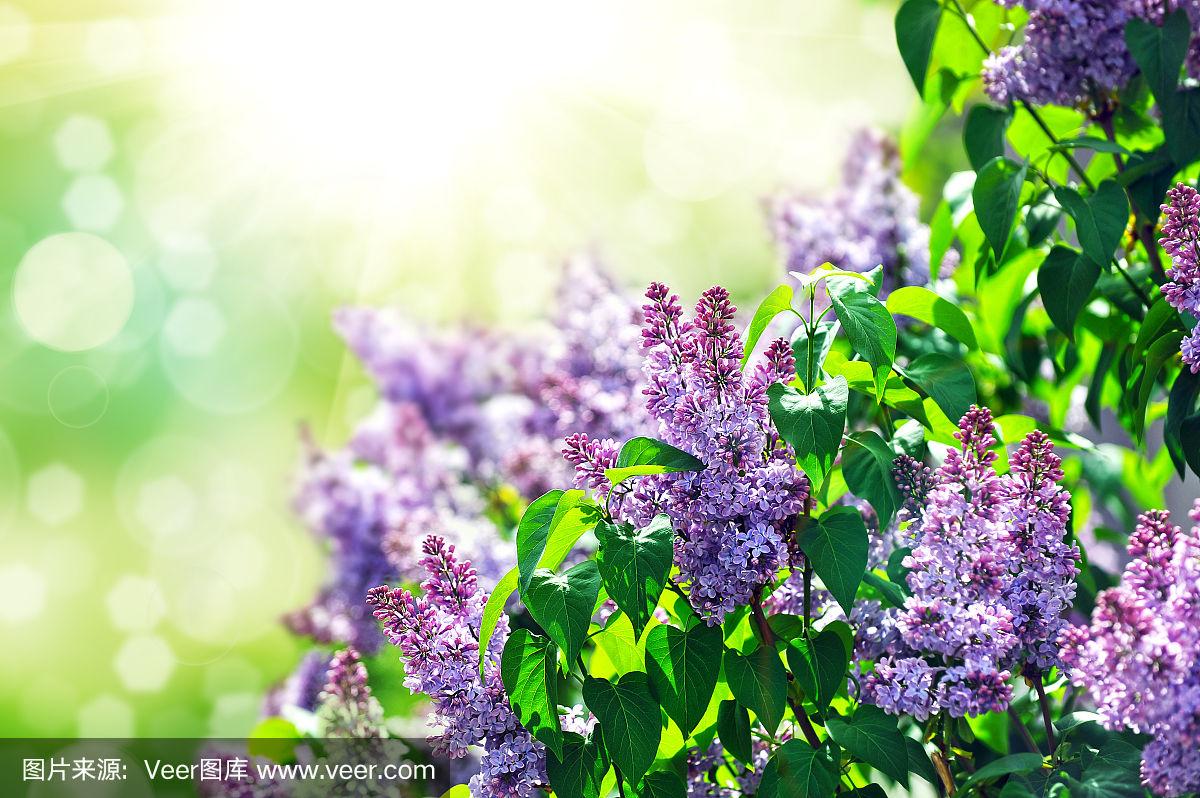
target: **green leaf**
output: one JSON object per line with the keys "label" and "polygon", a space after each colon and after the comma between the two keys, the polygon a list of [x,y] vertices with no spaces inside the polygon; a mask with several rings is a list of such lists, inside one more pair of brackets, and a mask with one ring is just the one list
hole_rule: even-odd
{"label": "green leaf", "polygon": [[832,629],[826,628],[812,638],[798,638],[792,641],[786,652],[790,670],[807,699],[823,712],[844,684],[850,656],[850,651],[841,636]]}
{"label": "green leaf", "polygon": [[[541,543],[541,554],[529,571],[530,579],[538,566],[553,570],[559,566],[581,536],[594,525],[593,514],[583,512],[589,508],[582,503],[582,491],[568,491],[559,499],[549,525],[548,540]],[[519,565],[504,575],[490,594],[482,616],[480,634],[480,652],[487,652],[497,624],[512,593],[517,589],[520,576]],[[486,656],[480,656],[480,672],[486,661]],[[565,494],[579,494],[577,500]]]}
{"label": "green leaf", "polygon": [[1168,152],[1176,163],[1191,163],[1200,157],[1200,89],[1192,87],[1175,93],[1163,106],[1163,126]]}
{"label": "green leaf", "polygon": [[813,748],[803,741],[794,739],[783,744],[774,754],[764,769],[757,796],[761,798],[827,798],[834,795],[837,784],[837,769],[827,750]]}
{"label": "green leaf", "polygon": [[551,640],[532,634],[529,630],[519,628],[511,633],[504,647],[501,659],[501,677],[513,711],[526,729],[558,756],[562,755],[563,738],[557,709],[558,701],[557,647]]}
{"label": "green leaf", "polygon": [[614,486],[631,477],[657,474],[704,470],[704,463],[694,456],[661,441],[645,437],[634,437],[623,445],[614,468],[606,469],[605,476]]}
{"label": "green leaf", "polygon": [[970,108],[965,121],[963,133],[964,145],[972,168],[977,171],[994,158],[1003,156],[1005,152],[1005,135],[1012,116],[1009,110],[982,104]]}
{"label": "green leaf", "polygon": [[725,650],[724,659],[725,677],[731,691],[738,702],[752,710],[770,735],[774,735],[783,717],[786,701],[787,682],[785,670],[777,652],[771,647],[760,645],[747,655],[743,655],[731,649]]}
{"label": "green leaf", "polygon": [[565,653],[568,667],[577,659],[587,637],[590,622],[602,582],[596,562],[589,559],[578,564],[561,576],[547,569],[536,570],[522,598],[533,618]]}
{"label": "green leaf", "polygon": [[856,592],[866,568],[869,544],[867,531],[860,513],[852,507],[837,506],[828,510],[817,520],[812,520],[799,532],[799,545],[823,583],[849,616],[852,609]]}
{"label": "green leaf", "polygon": [[844,793],[849,798],[888,798],[888,795],[884,788],[876,784],[871,784],[864,787],[854,789],[848,792]]}
{"label": "green leaf", "polygon": [[960,359],[936,352],[929,352],[916,359],[903,371],[904,375],[928,394],[951,421],[956,422],[977,402],[976,386],[970,370]]}
{"label": "green leaf", "polygon": [[883,579],[871,571],[866,571],[862,580],[878,592],[888,605],[897,608],[903,608],[905,603],[905,592],[893,582]]}
{"label": "green leaf", "polygon": [[815,490],[821,486],[832,465],[839,449],[844,428],[849,392],[845,377],[838,376],[807,395],[779,383],[768,387],[768,408],[773,421],[780,434],[796,451],[798,465],[808,477]]}
{"label": "green leaf", "polygon": [[1108,740],[1093,757],[1084,756],[1084,769],[1079,781],[1069,780],[1072,798],[1140,798],[1146,794],[1140,782],[1140,770],[1141,756],[1138,749],[1119,738],[1113,737]]}
{"label": "green leaf", "polygon": [[792,347],[796,365],[796,371],[804,387],[805,392],[811,391],[821,375],[821,368],[835,339],[835,324],[831,322],[820,322],[812,335],[812,380],[809,379],[809,335],[805,325],[799,325],[793,334]]}
{"label": "green leaf", "polygon": [[1149,87],[1161,104],[1175,93],[1192,34],[1190,22],[1186,11],[1181,8],[1165,17],[1161,27],[1141,18],[1134,17],[1126,24],[1125,35],[1126,43],[1130,53],[1146,78]]}
{"label": "green leaf", "polygon": [[884,440],[874,431],[868,430],[850,434],[842,454],[842,464],[843,476],[854,495],[869,502],[878,515],[880,528],[887,528],[899,503],[899,498],[891,472],[896,455]]}
{"label": "green leaf", "polygon": [[600,574],[605,588],[618,607],[627,614],[632,624],[636,639],[640,637],[656,606],[672,566],[674,531],[670,517],[658,514],[645,528],[635,530],[629,523],[602,523],[596,528],[599,545],[597,560]]}
{"label": "green leaf", "polygon": [[528,586],[534,571],[538,566],[556,524],[561,524],[567,513],[583,500],[584,492],[580,490],[552,490],[531,502],[519,522],[516,539],[520,589],[524,591]]}
{"label": "green leaf", "polygon": [[997,262],[1001,260],[1016,218],[1022,189],[1026,174],[1026,166],[1004,157],[997,157],[987,163],[979,170],[972,192],[972,198],[978,222],[995,255]]}
{"label": "green leaf", "polygon": [[881,708],[868,704],[860,704],[851,718],[828,717],[826,721],[826,728],[832,738],[844,749],[854,756],[879,770],[898,782],[907,784],[908,762],[904,739],[897,727],[897,718],[886,714]]}
{"label": "green leaf", "polygon": [[722,744],[735,758],[746,764],[753,764],[753,752],[751,738],[751,726],[747,710],[734,699],[721,701],[718,709],[717,732]]}
{"label": "green leaf", "polygon": [[654,694],[668,715],[679,727],[685,737],[689,736],[704,716],[714,691],[719,669],[714,665],[720,658],[723,645],[721,629],[697,622],[686,631],[667,625],[658,625],[651,630],[646,641],[647,671]]}
{"label": "green leaf", "polygon": [[1185,465],[1190,466],[1194,473],[1200,474],[1200,412],[1195,408],[1200,395],[1200,375],[1193,374],[1190,369],[1184,368],[1178,374],[1170,392],[1164,428],[1164,442],[1181,478],[1185,477]]}
{"label": "green leaf", "polygon": [[852,347],[873,367],[877,396],[882,397],[885,383],[896,354],[897,330],[895,323],[885,305],[867,291],[848,281],[841,281],[828,287],[832,305]]}
{"label": "green leaf", "polygon": [[1025,225],[1027,230],[1027,244],[1031,249],[1036,247],[1044,241],[1057,229],[1062,217],[1062,210],[1050,191],[1046,191],[1039,197],[1037,202],[1030,207],[1026,215]]}
{"label": "green leaf", "polygon": [[793,289],[790,285],[784,284],[774,289],[761,303],[755,313],[745,335],[744,353],[740,364],[743,371],[761,336],[771,322],[775,317],[792,309]]}
{"label": "green leaf", "polygon": [[1067,151],[1075,149],[1083,149],[1110,154],[1117,154],[1128,157],[1132,154],[1128,149],[1115,142],[1100,138],[1085,136],[1060,141],[1050,148],[1056,151]]}
{"label": "green leaf", "polygon": [[656,771],[646,775],[642,783],[642,787],[640,791],[641,798],[687,798],[687,787],[682,778],[678,774],[668,771]]}
{"label": "green leaf", "polygon": [[1093,195],[1085,200],[1075,190],[1068,187],[1055,188],[1055,196],[1066,212],[1074,219],[1077,233],[1084,254],[1098,265],[1107,267],[1110,262],[1126,228],[1129,218],[1129,205],[1124,190],[1115,181],[1109,180],[1101,184]]}
{"label": "green leaf", "polygon": [[957,306],[929,289],[918,286],[903,286],[892,292],[887,298],[886,307],[892,314],[911,317],[943,331],[971,349],[976,349],[978,345],[974,329],[966,314]]}
{"label": "green leaf", "polygon": [[565,732],[561,757],[552,751],[547,751],[546,767],[550,785],[558,798],[601,798],[601,785],[609,767],[597,734],[588,740],[573,732]]}
{"label": "green leaf", "polygon": [[923,744],[919,740],[905,737],[905,746],[909,770],[927,782],[935,786],[940,783],[935,769]]}
{"label": "green leaf", "polygon": [[645,672],[632,672],[624,675],[615,683],[605,679],[586,678],[583,688],[583,696],[586,704],[596,717],[601,730],[604,748],[630,785],[636,785],[653,763],[661,736],[661,718],[660,709],[650,696],[649,683]]}
{"label": "green leaf", "polygon": [[1003,776],[1016,773],[1028,773],[1036,771],[1042,767],[1043,759],[1040,754],[1032,753],[1020,753],[999,758],[977,769],[963,784],[961,790],[964,792],[978,784],[994,780]]}
{"label": "green leaf", "polygon": [[1069,247],[1059,244],[1054,247],[1046,257],[1039,269],[1037,278],[1043,304],[1055,327],[1067,335],[1070,340],[1075,341],[1074,330],[1076,321],[1080,312],[1086,305],[1100,275],[1100,267],[1090,258],[1081,257],[1080,253]]}
{"label": "green leaf", "polygon": [[[955,234],[955,228],[952,209],[948,201],[942,200],[938,205],[930,221],[930,283],[935,284],[940,276],[940,270],[946,254],[952,246]],[[894,314],[898,312],[891,307],[890,299],[895,292],[889,296],[889,308]]]}
{"label": "green leaf", "polygon": [[886,570],[889,580],[896,585],[908,596],[909,592],[907,582],[907,576],[910,570],[904,566],[904,560],[913,550],[907,547],[902,547],[892,551],[888,559]]}
{"label": "green leaf", "polygon": [[927,74],[941,16],[941,8],[937,0],[906,0],[898,9],[895,19],[895,32],[900,54],[918,92],[923,96]]}

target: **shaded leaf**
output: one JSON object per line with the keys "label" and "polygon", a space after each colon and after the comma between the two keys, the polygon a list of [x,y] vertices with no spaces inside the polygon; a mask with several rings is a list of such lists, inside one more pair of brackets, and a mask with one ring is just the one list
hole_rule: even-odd
{"label": "shaded leaf", "polygon": [[977,401],[976,387],[973,375],[962,360],[937,352],[929,352],[919,357],[904,369],[904,375],[929,395],[951,421],[958,421]]}
{"label": "shaded leaf", "polygon": [[744,369],[760,338],[773,319],[780,314],[790,311],[794,292],[790,285],[784,284],[777,287],[761,302],[754,315],[745,335],[744,352],[740,368]]}
{"label": "shaded leaf", "polygon": [[786,701],[786,672],[776,651],[771,647],[760,645],[747,655],[743,655],[732,649],[727,649],[724,654],[724,667],[726,680],[737,701],[754,712],[769,734],[774,735],[783,717]]}
{"label": "shaded leaf", "polygon": [[764,769],[757,796],[761,798],[826,798],[833,795],[837,784],[837,769],[826,748],[814,749],[803,741],[794,739],[787,742],[777,749]]}
{"label": "shaded leaf", "polygon": [[1100,275],[1100,267],[1090,258],[1081,257],[1077,251],[1061,244],[1055,246],[1046,257],[1039,269],[1037,279],[1043,305],[1055,326],[1073,341],[1075,324],[1080,312],[1086,305]]}
{"label": "shaded leaf", "polygon": [[972,192],[972,198],[978,222],[998,262],[1001,260],[1016,218],[1022,189],[1026,173],[1026,167],[1004,157],[997,157],[987,163],[979,170]]}
{"label": "shaded leaf", "polygon": [[826,727],[831,737],[846,751],[901,783],[907,784],[908,763],[906,745],[897,725],[897,718],[886,714],[881,708],[870,704],[860,704],[851,718],[828,717],[826,721]]}
{"label": "shaded leaf", "polygon": [[848,614],[852,611],[854,598],[866,567],[869,544],[866,527],[857,509],[844,506],[836,506],[825,512],[819,519],[810,521],[799,533],[799,545],[825,586]]}
{"label": "shaded leaf", "polygon": [[602,732],[603,745],[612,762],[616,764],[629,784],[637,784],[653,762],[661,736],[661,711],[651,697],[646,673],[632,672],[624,675],[615,683],[605,679],[586,678],[583,688],[583,696],[586,704],[596,717]]}
{"label": "shaded leaf", "polygon": [[725,749],[740,761],[746,764],[753,764],[753,754],[751,738],[751,726],[747,710],[735,700],[731,699],[721,702],[718,710],[717,733]]}
{"label": "shaded leaf", "polygon": [[897,43],[902,59],[919,94],[924,95],[926,77],[941,16],[941,8],[937,0],[906,0],[897,11],[894,25]]}
{"label": "shaded leaf", "polygon": [[587,739],[573,732],[565,732],[561,757],[553,751],[547,751],[546,766],[548,778],[556,796],[563,798],[600,798],[601,785],[609,767],[597,734]]}
{"label": "shaded leaf", "polygon": [[835,630],[827,628],[811,638],[798,638],[792,641],[786,652],[789,666],[797,683],[806,696],[819,710],[824,711],[839,690],[845,683],[845,676],[851,652],[841,637]]}

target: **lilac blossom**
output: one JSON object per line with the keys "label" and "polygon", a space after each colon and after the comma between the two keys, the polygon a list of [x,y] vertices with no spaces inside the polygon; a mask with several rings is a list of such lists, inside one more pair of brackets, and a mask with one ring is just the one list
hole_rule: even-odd
{"label": "lilac blossom", "polygon": [[1153,737],[1143,750],[1142,775],[1144,784],[1160,795],[1173,796],[1200,791],[1200,638],[1200,499],[1190,514],[1195,526],[1188,532],[1171,523],[1170,514],[1156,510],[1142,515],[1128,543],[1129,562],[1117,587],[1103,591],[1097,599],[1090,626],[1069,628],[1062,636],[1067,671],[1074,684],[1087,690],[1107,727],[1115,729],[1125,727]]}
{"label": "lilac blossom", "polygon": [[[1173,260],[1173,266],[1166,272],[1170,281],[1162,286],[1163,295],[1172,307],[1195,318],[1200,318],[1200,194],[1188,184],[1180,183],[1168,192],[1168,203],[1161,206],[1165,216],[1162,228],[1161,246]],[[1196,326],[1181,345],[1183,362],[1190,367],[1193,373],[1200,373],[1200,326]]]}
{"label": "lilac blossom", "polygon": [[[976,407],[965,415],[956,434],[960,447],[949,450],[929,489],[913,550],[905,559],[911,595],[896,618],[894,639],[863,683],[863,699],[894,713],[906,713],[922,719],[939,710],[957,717],[1007,709],[1012,693],[1008,680],[1016,668],[1036,679],[1042,670],[1060,663],[1057,638],[1064,625],[1062,616],[1073,600],[1078,550],[1065,542],[1068,494],[1056,484],[1063,475],[1049,439],[1038,431],[1030,433],[1013,456],[1011,473],[1002,477],[995,472],[994,427],[989,411]],[[915,462],[901,465],[911,472]]]}
{"label": "lilac blossom", "polygon": [[311,712],[315,710],[326,679],[329,659],[324,651],[314,650],[306,653],[291,674],[281,683],[271,689],[265,698],[262,710],[263,716],[286,716],[296,711]]}
{"label": "lilac blossom", "polygon": [[[658,427],[658,437],[704,461],[704,470],[642,478],[631,491],[624,488],[616,509],[623,519],[642,526],[658,513],[667,513],[676,530],[675,560],[693,609],[710,624],[719,624],[726,613],[743,604],[790,562],[785,536],[808,497],[808,482],[796,467],[794,455],[773,429],[767,409],[766,389],[774,382],[794,378],[794,361],[787,341],[774,341],[752,371],[744,376],[741,369],[742,341],[732,323],[735,311],[723,287],[707,290],[697,304],[694,320],[684,320],[679,300],[663,284],[653,283],[647,293],[643,339],[646,407]],[[576,483],[606,494],[602,468],[612,460],[616,444],[575,436],[564,453],[576,467]]]}
{"label": "lilac blossom", "polygon": [[[1087,106],[1124,86],[1136,71],[1137,67],[1125,44],[1125,26],[1132,18],[1141,18],[1161,25],[1165,7],[1186,9],[1194,26],[1200,22],[1200,3],[1195,0],[1050,0],[997,0],[1005,7],[1025,7],[1029,15],[1022,42],[1003,48],[985,61],[983,76],[986,91],[997,103],[1024,102],[1070,106]],[[1194,75],[1200,63],[1200,45],[1194,37],[1188,55],[1189,72]]]}
{"label": "lilac blossom", "polygon": [[368,674],[356,650],[351,647],[336,652],[330,661],[326,675],[326,683],[319,695],[319,701],[316,712],[322,736],[329,738],[377,738],[385,736],[382,729],[382,707],[374,697],[368,684]]}
{"label": "lilac blossom", "polygon": [[[919,199],[901,180],[901,164],[897,145],[880,131],[862,130],[852,139],[839,188],[825,200],[784,194],[770,201],[768,207],[772,230],[789,270],[806,274],[827,261],[842,269],[864,273],[883,265],[883,295],[903,285],[927,285],[930,280],[930,230],[918,220]],[[957,254],[949,251],[940,265],[940,275],[947,275],[957,264]]]}

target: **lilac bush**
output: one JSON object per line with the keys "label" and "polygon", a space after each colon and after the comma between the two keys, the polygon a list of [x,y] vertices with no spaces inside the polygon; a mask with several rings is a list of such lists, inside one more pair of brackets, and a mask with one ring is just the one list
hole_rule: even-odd
{"label": "lilac bush", "polygon": [[[1174,262],[1167,275],[1171,279],[1162,288],[1162,294],[1173,308],[1200,319],[1200,194],[1191,186],[1181,183],[1168,192],[1168,203],[1162,207],[1165,216],[1162,227],[1161,245]],[[1200,328],[1195,328],[1182,342],[1182,357],[1193,373],[1200,373]]]}

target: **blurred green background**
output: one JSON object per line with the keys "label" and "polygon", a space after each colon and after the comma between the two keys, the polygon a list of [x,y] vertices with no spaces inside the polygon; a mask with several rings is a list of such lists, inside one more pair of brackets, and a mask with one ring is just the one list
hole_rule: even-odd
{"label": "blurred green background", "polygon": [[850,133],[867,124],[899,129],[916,97],[892,42],[893,3],[819,0],[507,3],[270,0],[0,1],[0,267],[7,301],[0,305],[0,626],[6,654],[0,661],[0,733],[11,736],[242,735],[253,725],[265,687],[288,672],[303,649],[278,624],[280,614],[303,604],[323,577],[321,550],[289,515],[290,477],[298,456],[297,426],[308,421],[320,442],[339,443],[372,401],[371,387],[330,330],[329,312],[344,303],[397,303],[419,318],[519,324],[544,313],[562,257],[592,248],[631,286],[666,278],[687,295],[720,280],[745,300],[781,276],[761,214],[761,198],[785,186],[821,192],[835,182]]}

